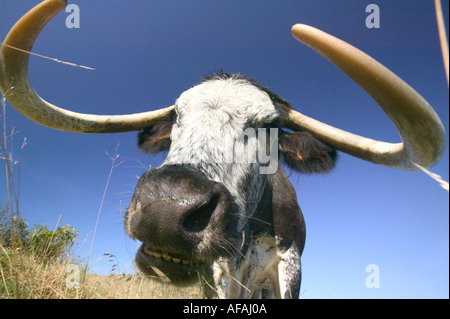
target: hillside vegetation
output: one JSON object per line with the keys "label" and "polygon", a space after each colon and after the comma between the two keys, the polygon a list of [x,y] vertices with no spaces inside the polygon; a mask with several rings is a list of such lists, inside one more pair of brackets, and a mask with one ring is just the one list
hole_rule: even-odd
{"label": "hillside vegetation", "polygon": [[86,274],[79,269],[85,269],[81,262],[70,254],[78,232],[72,227],[68,225],[51,230],[47,227],[39,224],[30,228],[23,219],[17,218],[11,223],[4,208],[0,215],[0,299],[14,298],[21,299],[79,299],[92,298],[101,299],[176,298],[201,298],[200,290],[198,286],[179,288],[146,278],[140,274],[99,276],[95,274]]}

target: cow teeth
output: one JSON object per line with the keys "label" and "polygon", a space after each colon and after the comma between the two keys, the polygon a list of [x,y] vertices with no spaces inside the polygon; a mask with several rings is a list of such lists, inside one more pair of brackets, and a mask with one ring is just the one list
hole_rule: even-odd
{"label": "cow teeth", "polygon": [[145,246],[144,251],[147,255],[151,255],[152,257],[153,253],[150,249],[149,249],[146,247]]}
{"label": "cow teeth", "polygon": [[148,248],[145,248],[144,251],[146,254],[157,259],[163,259],[164,261],[171,262],[178,264],[189,265],[190,263],[190,261],[188,260],[170,256],[168,253],[160,253],[152,251]]}
{"label": "cow teeth", "polygon": [[161,259],[162,255],[159,253],[154,252],[150,254],[152,256],[156,258]]}

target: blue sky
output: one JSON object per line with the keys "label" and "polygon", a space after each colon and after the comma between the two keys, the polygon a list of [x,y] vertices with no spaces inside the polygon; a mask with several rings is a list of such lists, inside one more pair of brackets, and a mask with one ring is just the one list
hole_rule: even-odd
{"label": "blue sky", "polygon": [[[71,110],[88,113],[113,114],[141,112],[171,105],[181,93],[199,82],[202,75],[218,70],[243,73],[269,87],[289,101],[302,113],[338,127],[373,138],[394,142],[399,142],[398,135],[390,122],[372,100],[355,84],[315,52],[295,40],[289,32],[294,23],[309,24],[332,34],[362,49],[399,75],[429,101],[441,118],[448,134],[449,98],[437,33],[433,1],[401,1],[379,0],[365,1],[297,0],[267,1],[263,0],[191,1],[157,0],[105,1],[72,1],[81,9],[80,29],[69,29],[64,25],[68,13],[62,12],[44,29],[33,49],[37,53],[93,67],[95,72],[71,67],[35,57],[30,58],[30,78],[37,92],[48,101]],[[307,223],[307,240],[303,258],[302,298],[449,298],[449,195],[425,174],[398,171],[374,165],[341,153],[335,172],[323,176],[290,174]],[[164,155],[148,156],[136,148],[136,133],[86,135],[62,132],[39,126],[24,118],[8,105],[6,118],[9,131],[13,125],[18,132],[14,137],[15,153],[26,137],[28,144],[21,154],[20,207],[23,216],[32,224],[40,222],[52,227],[62,214],[62,223],[72,225],[80,231],[78,254],[87,255],[111,163],[105,152],[113,154],[118,142],[121,165],[114,169],[101,214],[91,257],[91,269],[106,274],[116,262],[121,271],[133,271],[132,260],[138,243],[127,238],[123,225],[123,217],[139,176],[149,167],[159,166]],[[4,37],[15,21],[39,1],[21,0],[0,3],[0,38]],[[380,29],[367,29],[365,7],[371,3],[378,4],[381,14]],[[380,271],[380,288],[366,288],[366,265],[376,264]],[[444,158],[431,170],[449,181],[448,139]],[[6,203],[4,173],[0,173],[0,203]],[[96,262],[106,252],[117,255],[112,263],[106,257]],[[448,34],[448,1],[444,1],[444,9]]]}

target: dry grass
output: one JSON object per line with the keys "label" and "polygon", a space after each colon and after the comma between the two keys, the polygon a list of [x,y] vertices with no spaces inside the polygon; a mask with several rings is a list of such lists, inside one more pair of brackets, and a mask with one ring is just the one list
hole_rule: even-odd
{"label": "dry grass", "polygon": [[424,172],[426,174],[433,179],[444,189],[448,192],[449,192],[449,184],[447,181],[443,180],[441,176],[434,173],[423,167],[418,164],[414,163],[414,165]]}
{"label": "dry grass", "polygon": [[200,290],[198,285],[189,287],[181,288],[166,284],[159,281],[156,281],[146,278],[139,274],[121,276],[113,275],[105,276],[87,275],[86,282],[86,286],[90,288],[91,291],[94,291],[100,294],[97,298],[116,299],[196,299],[201,298]]}
{"label": "dry grass", "polygon": [[[80,278],[79,284],[76,288],[68,282],[72,273],[68,270],[72,262],[61,262],[49,260],[42,260],[37,256],[31,253],[18,251],[13,255],[11,251],[1,245],[0,250],[0,299],[18,298],[23,299],[147,299],[180,299],[201,298],[199,285],[185,288],[179,288],[146,278],[139,274],[99,276],[94,274],[87,274],[84,278]],[[16,286],[16,279],[19,284]]]}
{"label": "dry grass", "polygon": [[14,255],[10,249],[0,248],[0,270],[2,279],[0,283],[0,298],[41,299],[78,298],[85,294],[83,290],[77,291],[68,288],[65,281],[66,274],[64,265],[54,262],[44,262],[32,254],[22,253],[19,249]]}

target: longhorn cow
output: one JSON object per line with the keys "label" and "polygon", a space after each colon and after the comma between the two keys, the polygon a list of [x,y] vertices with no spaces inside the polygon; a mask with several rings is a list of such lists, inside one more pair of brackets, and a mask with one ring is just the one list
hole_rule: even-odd
{"label": "longhorn cow", "polygon": [[173,106],[138,114],[104,116],[75,113],[46,102],[33,89],[28,78],[27,68],[29,53],[36,38],[47,22],[68,4],[64,0],[46,0],[31,10],[16,23],[5,39],[0,53],[0,88],[10,104],[31,120],[51,128],[78,133],[107,133],[139,131],[138,144],[144,152],[153,153],[168,150],[167,158],[160,167],[148,170],[139,180],[125,217],[125,228],[129,236],[143,242],[136,256],[136,263],[143,273],[184,286],[201,278],[208,283],[207,295],[225,298],[271,297],[282,298],[295,298],[299,297],[301,278],[301,257],[305,241],[305,223],[294,190],[281,164],[263,174],[261,168],[269,168],[262,156],[245,158],[239,162],[223,160],[230,155],[252,154],[267,146],[290,168],[301,173],[325,173],[334,168],[338,150],[370,162],[400,170],[416,170],[415,163],[428,168],[438,162],[444,151],[445,133],[441,121],[427,102],[407,84],[382,65],[354,47],[313,27],[298,24],[291,29],[294,37],[318,52],[348,75],[372,97],[394,123],[402,139],[402,143],[394,144],[369,139],[337,129],[301,114],[280,96],[253,80],[238,74],[219,73],[208,76],[198,85],[182,93]]}

